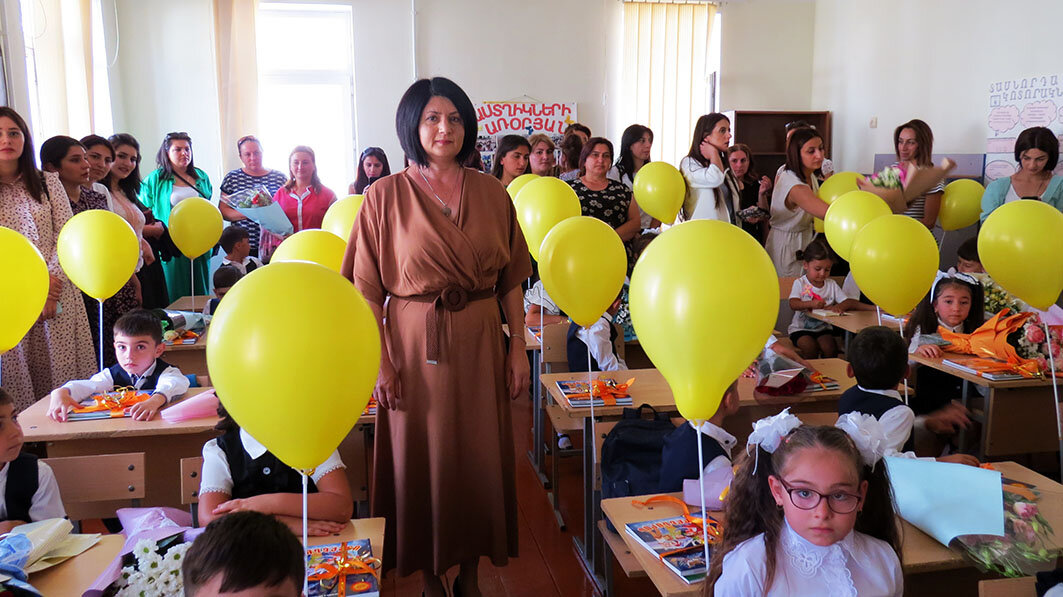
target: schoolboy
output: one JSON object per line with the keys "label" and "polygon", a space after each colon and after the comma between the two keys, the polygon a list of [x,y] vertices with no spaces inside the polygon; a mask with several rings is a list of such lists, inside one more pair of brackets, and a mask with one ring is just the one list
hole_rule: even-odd
{"label": "schoolboy", "polygon": [[245,275],[262,266],[262,262],[255,257],[250,256],[251,249],[249,235],[246,229],[236,226],[228,226],[223,230],[219,242],[226,255],[221,265],[235,267],[241,274]]}
{"label": "schoolboy", "polygon": [[986,273],[980,261],[977,244],[977,236],[970,238],[961,244],[957,251],[957,263],[956,270],[961,273],[975,274]]}
{"label": "schoolboy", "polygon": [[184,394],[190,386],[188,378],[177,368],[160,359],[167,346],[162,341],[162,326],[160,320],[148,310],[135,309],[121,316],[114,325],[114,345],[118,363],[86,380],[70,381],[51,393],[48,416],[57,421],[66,421],[69,410],[94,394],[112,391],[116,388],[131,386],[140,391],[151,392],[150,398],[131,407],[130,414],[134,420],[143,421],[150,420],[162,406]]}
{"label": "schoolboy", "polygon": [[659,481],[659,492],[671,492],[682,491],[684,479],[699,479],[699,463],[697,442],[699,437],[702,445],[702,458],[705,464],[705,474],[720,467],[730,467],[732,450],[737,442],[735,437],[723,429],[724,420],[737,412],[739,407],[738,384],[737,379],[726,390],[715,414],[696,430],[688,422],[679,426],[665,437]]}
{"label": "schoolboy", "polygon": [[[899,333],[884,326],[871,326],[861,331],[850,341],[847,370],[849,376],[856,378],[857,384],[844,392],[839,400],[838,413],[842,415],[852,412],[858,412],[874,416],[880,423],[885,436],[885,448],[900,452],[914,451],[916,430],[924,430],[937,434],[950,434],[967,422],[967,410],[957,404],[952,404],[927,415],[916,416],[911,408],[905,404],[897,387],[908,373],[907,348]],[[953,454],[936,460],[978,466],[978,461],[972,456],[964,454]]]}
{"label": "schoolboy", "polygon": [[0,475],[0,533],[7,533],[13,528],[22,524],[53,518],[62,518],[66,516],[54,474],[50,467],[32,454],[22,452],[23,434],[16,415],[14,401],[8,393],[0,389]]}
{"label": "schoolboy", "polygon": [[186,553],[182,568],[185,597],[204,597],[220,595],[239,595],[269,597],[300,597],[305,572],[303,547],[291,530],[272,516],[253,511],[242,511],[225,515],[210,522]]}
{"label": "schoolboy", "polygon": [[203,312],[206,315],[214,315],[221,300],[225,295],[243,276],[238,268],[232,265],[221,265],[214,273],[212,277],[215,297],[210,298],[205,306]]}
{"label": "schoolboy", "polygon": [[574,322],[570,325],[567,336],[567,356],[570,372],[588,372],[587,350],[589,346],[591,358],[590,371],[607,371],[624,370],[628,368],[624,360],[620,358],[615,349],[615,343],[619,334],[612,320],[620,308],[621,300],[619,294],[605,314],[586,330]]}

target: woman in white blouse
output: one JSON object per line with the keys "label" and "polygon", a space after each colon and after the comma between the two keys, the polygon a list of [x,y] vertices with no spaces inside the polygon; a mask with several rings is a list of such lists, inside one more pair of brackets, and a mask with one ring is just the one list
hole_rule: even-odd
{"label": "woman in white blouse", "polygon": [[790,141],[787,145],[785,166],[778,176],[772,193],[770,226],[765,247],[775,266],[779,277],[793,277],[802,275],[801,261],[796,258],[796,252],[804,248],[814,236],[813,218],[824,218],[828,205],[818,197],[818,172],[824,160],[824,144],[821,135],[813,128],[802,128],[794,131]]}
{"label": "woman in white blouse", "polygon": [[737,181],[728,171],[725,153],[731,140],[730,121],[721,113],[710,113],[699,118],[696,124],[689,153],[680,161],[680,169],[687,183],[687,191],[682,211],[685,219],[714,219],[735,224],[739,208],[740,194]]}

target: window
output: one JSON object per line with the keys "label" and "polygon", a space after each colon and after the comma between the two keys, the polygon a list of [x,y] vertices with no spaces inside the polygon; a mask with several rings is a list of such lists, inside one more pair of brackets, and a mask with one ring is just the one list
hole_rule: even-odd
{"label": "window", "polygon": [[689,149],[691,136],[697,118],[716,109],[716,73],[719,62],[719,19],[714,5],[703,2],[681,2],[677,0],[625,2],[623,20],[623,48],[622,55],[623,87],[621,111],[624,124],[639,123],[650,127],[654,134],[652,159],[677,164]]}
{"label": "window", "polygon": [[287,157],[296,145],[308,145],[314,150],[318,173],[323,183],[342,197],[356,173],[354,127],[353,13],[349,5],[276,3],[263,1],[259,7],[256,26],[259,78],[259,104],[260,136],[268,157],[266,162],[287,173]]}

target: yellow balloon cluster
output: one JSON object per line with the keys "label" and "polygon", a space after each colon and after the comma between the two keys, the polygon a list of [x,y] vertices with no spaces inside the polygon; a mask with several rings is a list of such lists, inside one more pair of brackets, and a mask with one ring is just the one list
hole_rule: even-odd
{"label": "yellow balloon cluster", "polygon": [[381,353],[378,326],[367,302],[348,280],[322,266],[303,262],[281,262],[257,269],[233,286],[215,313],[207,340],[206,356],[211,379],[220,399],[236,422],[282,461],[296,469],[307,470],[323,463],[356,423],[368,401],[377,378]]}
{"label": "yellow balloon cluster", "polygon": [[981,199],[985,190],[983,186],[975,180],[967,179],[960,179],[945,185],[939,216],[939,223],[945,231],[957,230],[975,224],[979,219],[981,211]]}
{"label": "yellow balloon cluster", "polygon": [[536,261],[540,261],[540,247],[548,232],[558,223],[565,219],[580,216],[582,212],[579,200],[571,186],[557,178],[549,177],[539,177],[525,184],[514,201],[517,218],[531,255]]}
{"label": "yellow balloon cluster", "polygon": [[270,263],[289,261],[307,261],[321,265],[339,273],[346,247],[346,240],[330,232],[319,229],[309,229],[298,232],[284,240],[275,251]]}
{"label": "yellow balloon cluster", "polygon": [[595,323],[617,298],[623,286],[627,263],[625,248],[617,233],[600,219],[584,216],[578,216],[561,221],[551,229],[542,243],[539,273],[547,292],[557,305],[577,324],[588,327]]}
{"label": "yellow balloon cluster", "polygon": [[673,166],[665,162],[650,162],[642,167],[636,174],[633,181],[633,192],[634,198],[641,209],[663,223],[671,225],[675,220],[684,201],[686,189],[685,180],[681,173]]}
{"label": "yellow balloon cluster", "polygon": [[1063,213],[1046,203],[1034,200],[1022,200],[1001,205],[987,217],[981,228],[978,238],[979,257],[987,273],[1008,291],[1037,309],[1046,310],[1058,300],[1063,289]]}
{"label": "yellow balloon cluster", "polygon": [[357,215],[364,200],[364,196],[356,194],[348,196],[332,204],[325,213],[322,223],[322,229],[332,233],[341,239],[346,243],[350,237]]}
{"label": "yellow balloon cluster", "polygon": [[670,228],[647,246],[634,268],[629,294],[631,318],[641,346],[668,382],[680,413],[687,419],[701,421],[711,418],[715,413],[726,389],[757,357],[775,324],[779,302],[778,280],[772,261],[758,242],[740,228],[721,221],[695,220]]}
{"label": "yellow balloon cluster", "polygon": [[140,245],[135,232],[126,220],[113,212],[102,210],[88,210],[74,216],[67,221],[57,237],[57,249],[60,265],[70,280],[86,294],[99,300],[110,298],[126,284],[134,274],[139,259]]}
{"label": "yellow balloon cluster", "polygon": [[4,306],[0,310],[0,355],[14,348],[41,316],[47,297],[50,280],[47,266],[38,249],[26,237],[14,230],[0,226],[0,272],[4,272],[0,279],[0,296],[4,296]]}
{"label": "yellow balloon cluster", "polygon": [[830,205],[825,215],[825,223],[824,230],[828,241],[836,253],[848,262],[853,241],[859,231],[868,223],[876,218],[892,214],[889,206],[878,196],[866,191],[854,190],[836,198]]}
{"label": "yellow balloon cluster", "polygon": [[898,316],[906,314],[918,304],[930,289],[939,267],[939,256],[937,244],[932,234],[921,222],[910,217],[898,214],[891,214],[874,219],[863,227],[853,240],[849,260],[854,279],[861,290],[870,299],[888,313]]}
{"label": "yellow balloon cluster", "polygon": [[194,259],[212,249],[219,240],[224,224],[221,214],[217,207],[207,200],[200,197],[192,197],[181,201],[173,208],[169,221],[169,228],[171,237],[178,249],[187,257]]}
{"label": "yellow balloon cluster", "polygon": [[514,178],[507,187],[507,191],[511,198],[511,199],[515,199],[520,190],[528,183],[535,179],[539,178],[539,175],[527,173]]}
{"label": "yellow balloon cluster", "polygon": [[[852,191],[858,190],[857,180],[863,177],[859,174],[851,171],[837,172],[825,180],[819,188],[818,197],[828,204],[845,194]],[[824,221],[817,218],[814,221],[814,229],[818,232],[824,232],[825,228]]]}

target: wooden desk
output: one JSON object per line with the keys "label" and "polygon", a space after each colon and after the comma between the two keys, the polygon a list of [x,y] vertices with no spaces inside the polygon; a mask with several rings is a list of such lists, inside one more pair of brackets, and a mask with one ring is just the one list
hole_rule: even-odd
{"label": "wooden desk", "polygon": [[[58,565],[29,576],[29,582],[45,596],[57,595],[81,595],[121,552],[125,537],[117,534],[102,536],[100,542],[81,554]],[[384,540],[385,519],[381,518],[353,519],[348,526],[340,533],[325,537],[308,537],[308,544],[312,546],[342,542],[362,538],[369,538],[372,546],[374,557],[382,557]]]}
{"label": "wooden desk", "polygon": [[[22,412],[19,416],[26,442],[46,442],[48,457],[80,456],[132,452],[145,452],[145,506],[171,506],[181,509],[180,477],[180,459],[201,456],[203,444],[219,435],[214,428],[218,421],[217,416],[174,423],[167,422],[158,415],[150,421],[134,421],[129,418],[66,422],[56,422],[46,416],[49,399],[45,397]],[[341,455],[345,455],[354,499],[359,502],[367,499],[367,466],[365,460],[364,426],[374,424],[375,416],[362,416],[341,445]],[[128,501],[100,502],[99,510],[112,513],[117,508],[130,506]],[[194,396],[212,388],[191,388],[187,396]]]}
{"label": "wooden desk", "polygon": [[181,370],[183,374],[209,375],[206,357],[207,329],[199,337],[194,344],[180,344],[168,345],[161,358],[165,361]]}
{"label": "wooden desk", "polygon": [[1018,578],[1013,578],[994,580],[987,580],[979,582],[978,593],[979,597],[1035,597],[1037,593],[1035,587],[1036,581],[1036,577],[1022,577]]}
{"label": "wooden desk", "polygon": [[[675,515],[678,510],[673,506],[639,508],[631,504],[632,498],[615,498],[601,501],[602,510],[619,532],[620,536],[663,596],[695,597],[701,595],[702,584],[687,585],[622,529],[627,523],[643,521]],[[918,590],[920,586],[932,583],[937,579],[923,575],[973,568],[956,552],[942,545],[918,529],[902,520],[903,543],[901,548],[907,595],[911,593],[910,588]],[[1004,476],[1034,484],[1042,490],[1041,511],[1051,525],[1063,524],[1063,501],[1058,496],[1063,495],[1063,486],[1013,462],[1002,462],[993,464]],[[1053,537],[1049,545],[1058,551],[1063,551],[1063,537]],[[951,594],[970,594],[953,585]],[[722,521],[722,512],[709,512],[713,516]],[[673,493],[677,497],[682,498],[681,493]]]}
{"label": "wooden desk", "polygon": [[971,358],[967,355],[945,353],[943,357],[931,359],[917,354],[909,355],[910,360],[960,378],[964,381],[963,395],[967,395],[968,384],[973,384],[989,389],[986,396],[977,395],[963,401],[974,413],[974,419],[981,423],[981,441],[978,456],[996,457],[1037,452],[1054,452],[1060,449],[1057,435],[1056,414],[1050,379],[1026,379],[1010,381],[994,381],[944,365],[942,361],[949,358]]}
{"label": "wooden desk", "polygon": [[[849,311],[841,315],[824,317],[808,311],[809,317],[825,322],[845,331],[845,336],[843,345],[845,352],[848,352],[848,344],[852,336],[870,326],[879,325],[877,311]],[[894,320],[888,320],[884,313],[881,324],[899,332],[901,326]]]}
{"label": "wooden desk", "polygon": [[208,295],[201,296],[185,296],[178,299],[168,306],[166,310],[179,311],[187,311],[202,312],[209,300],[214,297]]}
{"label": "wooden desk", "polygon": [[[594,527],[602,516],[598,506],[600,500],[600,486],[595,435],[589,408],[573,408],[564,399],[555,382],[575,379],[586,380],[586,373],[564,373],[542,374],[541,381],[566,418],[583,422],[583,492],[584,526],[582,538],[575,538],[576,546],[588,570],[592,570],[600,589],[605,586],[605,579],[601,574],[606,566],[600,538]],[[846,362],[840,359],[818,359],[810,362],[825,374],[836,379],[842,387],[838,390],[807,393],[783,397],[770,397],[754,393],[754,379],[742,377],[739,381],[739,412],[725,423],[727,430],[737,436],[741,444],[751,431],[753,420],[775,413],[790,405],[793,412],[836,412],[838,399],[843,391],[855,384],[855,380],[845,375]],[[647,403],[659,412],[677,413],[672,392],[663,376],[657,369],[633,369],[629,370],[593,373],[594,378],[625,380],[634,377],[635,381],[630,390],[634,407]],[[625,406],[604,406],[594,408],[595,421],[619,420]]]}

